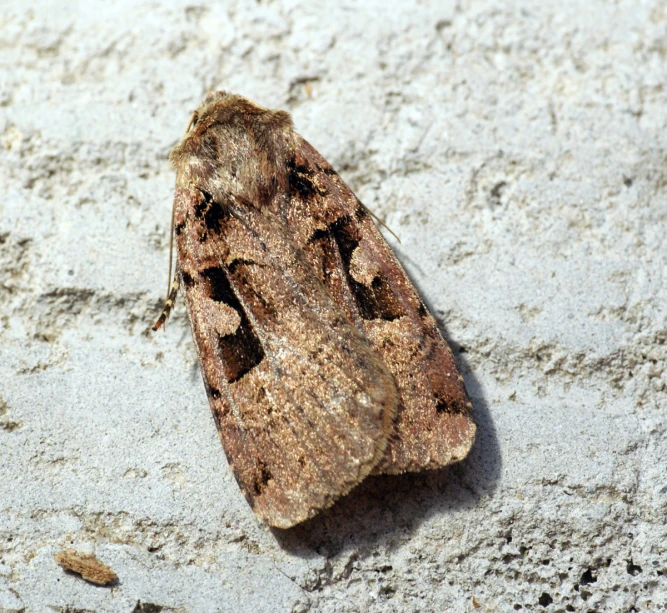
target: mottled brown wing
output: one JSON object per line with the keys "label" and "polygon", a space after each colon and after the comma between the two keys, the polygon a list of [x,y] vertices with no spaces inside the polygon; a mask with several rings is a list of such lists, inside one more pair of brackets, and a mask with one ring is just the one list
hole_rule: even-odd
{"label": "mottled brown wing", "polygon": [[362,480],[382,457],[391,429],[398,399],[392,377],[369,343],[341,311],[293,243],[282,222],[265,209],[218,190],[215,197],[206,190],[207,181],[197,179],[198,163],[180,169],[175,200],[175,224],[182,284],[208,396],[230,466],[254,512],[269,524],[286,529],[328,506]]}
{"label": "mottled brown wing", "polygon": [[300,136],[294,134],[292,157],[288,161],[289,200],[276,202],[279,215],[293,236],[293,241],[303,249],[311,266],[340,308],[366,337],[394,376],[400,398],[394,433],[382,460],[374,469],[374,473],[396,473],[441,467],[463,459],[473,445],[476,428],[470,416],[471,404],[451,351],[441,335],[434,319],[420,298],[409,278],[369,216],[367,211],[348,187],[318,152]]}

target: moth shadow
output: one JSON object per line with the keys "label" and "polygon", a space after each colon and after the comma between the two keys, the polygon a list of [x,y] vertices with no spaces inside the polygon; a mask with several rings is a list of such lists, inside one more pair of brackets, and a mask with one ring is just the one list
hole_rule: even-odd
{"label": "moth shadow", "polygon": [[[332,507],[313,518],[288,530],[271,529],[281,547],[293,555],[308,557],[313,551],[330,556],[352,544],[357,547],[372,548],[384,542],[391,541],[394,534],[409,535],[415,532],[423,522],[435,516],[443,516],[473,508],[484,498],[493,494],[500,477],[502,464],[497,435],[481,387],[459,352],[457,361],[473,403],[473,417],[478,428],[474,446],[465,460],[457,464],[438,470],[392,476],[386,475],[369,477]],[[448,340],[456,354],[457,344]]]}
{"label": "moth shadow", "polygon": [[[389,242],[392,250],[397,257],[415,288],[417,288],[420,296],[423,300],[424,294],[420,286],[415,282],[414,277],[408,270],[406,263],[414,270],[418,272],[421,277],[426,277],[426,273],[417,260],[409,256],[409,253],[402,249],[401,243],[394,240],[392,242],[391,238],[383,234],[384,238]],[[427,305],[430,310],[430,305]]]}
{"label": "moth shadow", "polygon": [[[394,476],[386,475],[369,477],[332,507],[311,519],[288,530],[272,529],[275,537],[282,548],[296,556],[308,558],[314,551],[331,557],[349,546],[371,550],[382,544],[393,543],[397,536],[404,538],[414,534],[424,522],[442,517],[442,532],[448,530],[446,516],[474,508],[483,498],[493,495],[501,476],[502,460],[497,435],[483,390],[468,362],[465,348],[449,336],[441,319],[435,318],[441,333],[452,349],[473,405],[473,418],[478,428],[474,446],[464,461],[442,469]],[[423,277],[426,273],[396,245],[392,245],[397,254]],[[423,299],[424,294],[418,284],[411,278]],[[432,313],[436,312],[426,299],[426,305]]]}

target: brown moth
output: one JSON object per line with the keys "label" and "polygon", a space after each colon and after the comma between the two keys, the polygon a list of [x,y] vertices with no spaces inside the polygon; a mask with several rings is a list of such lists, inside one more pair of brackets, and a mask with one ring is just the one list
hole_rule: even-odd
{"label": "brown moth", "polygon": [[186,304],[209,401],[231,469],[255,514],[272,526],[288,528],[326,508],[370,474],[397,473],[443,467],[464,458],[474,442],[475,426],[470,416],[471,404],[450,350],[410,280],[361,203],[323,157],[294,130],[289,113],[264,109],[235,94],[211,93],[192,116],[185,135],[169,156],[177,172],[173,217],[178,256],[176,277],[164,311],[153,328],[158,329],[168,316],[180,284],[185,288]]}
{"label": "brown moth", "polygon": [[93,554],[86,554],[78,552],[73,549],[69,548],[61,551],[54,555],[55,561],[66,570],[79,574],[86,581],[99,585],[106,586],[117,580],[117,576],[111,568],[100,561]]}

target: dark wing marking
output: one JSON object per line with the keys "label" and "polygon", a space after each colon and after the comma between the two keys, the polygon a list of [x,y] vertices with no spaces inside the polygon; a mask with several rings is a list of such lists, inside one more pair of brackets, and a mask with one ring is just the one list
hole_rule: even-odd
{"label": "dark wing marking", "polygon": [[235,197],[212,196],[183,180],[178,184],[175,201],[178,252],[186,302],[209,399],[229,463],[245,495],[256,514],[273,526],[289,527],[315,514],[357,484],[381,458],[391,431],[398,398],[392,376],[361,333],[349,321],[314,274],[278,218]]}
{"label": "dark wing marking", "polygon": [[293,157],[289,163],[289,200],[278,203],[276,214],[280,216],[297,244],[301,246],[310,264],[342,311],[362,331],[393,374],[401,400],[397,414],[395,435],[391,439],[384,457],[373,472],[395,473],[441,467],[464,458],[474,442],[475,426],[470,417],[471,405],[451,352],[438,330],[435,321],[422,302],[404,270],[368,215],[366,210],[349,188],[312,146],[295,134]]}
{"label": "dark wing marking", "polygon": [[349,216],[343,216],[329,226],[329,231],[339,251],[346,280],[354,299],[360,315],[365,320],[372,320],[381,319],[387,321],[391,321],[405,315],[405,310],[391,290],[389,281],[381,271],[377,270],[369,283],[360,282],[355,278],[352,268],[352,259],[363,239],[358,223]]}
{"label": "dark wing marking", "polygon": [[239,315],[239,321],[235,331],[224,334],[218,334],[218,349],[226,375],[228,383],[233,383],[237,381],[261,362],[264,358],[264,350],[241,304],[233,291],[228,271],[222,266],[213,266],[204,269],[199,272],[205,295],[212,300],[221,303],[234,310]]}

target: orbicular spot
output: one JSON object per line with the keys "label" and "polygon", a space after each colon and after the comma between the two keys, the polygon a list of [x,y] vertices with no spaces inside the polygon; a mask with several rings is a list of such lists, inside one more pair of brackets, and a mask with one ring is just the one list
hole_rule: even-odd
{"label": "orbicular spot", "polygon": [[240,318],[240,323],[233,333],[218,335],[219,353],[228,383],[235,383],[262,361],[265,354],[260,341],[255,333],[246,313],[233,290],[226,272],[222,267],[211,267],[202,271],[200,275],[205,285],[205,294],[213,301],[223,303],[237,312]]}
{"label": "orbicular spot", "polygon": [[181,222],[176,225],[174,229],[175,235],[178,236],[181,234],[185,227],[185,222]]}
{"label": "orbicular spot", "polygon": [[254,396],[254,402],[255,402],[260,405],[265,403],[267,398],[266,392],[263,386],[262,387],[261,385],[256,388]]}
{"label": "orbicular spot", "polygon": [[350,217],[346,216],[339,219],[329,226],[329,231],[336,241],[341,257],[349,286],[353,294],[362,318],[368,320],[381,319],[387,321],[392,321],[406,314],[392,290],[388,282],[382,273],[378,273],[369,285],[357,281],[351,274],[350,265],[353,255],[362,239],[359,229],[353,223]]}

